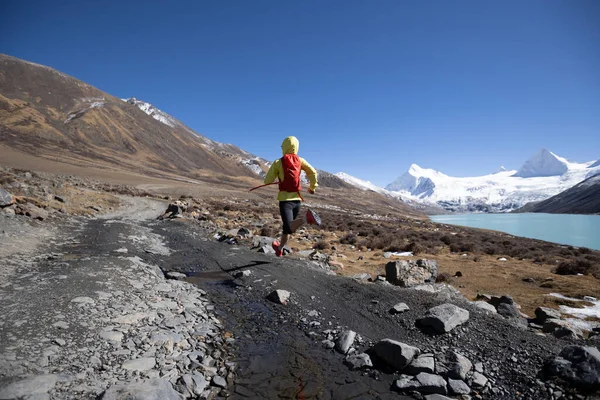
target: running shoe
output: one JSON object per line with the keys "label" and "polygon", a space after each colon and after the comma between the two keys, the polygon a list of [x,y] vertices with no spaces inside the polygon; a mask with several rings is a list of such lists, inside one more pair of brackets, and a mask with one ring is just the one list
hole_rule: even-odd
{"label": "running shoe", "polygon": [[306,223],[312,225],[321,225],[321,220],[320,218],[314,210],[308,209],[306,213]]}
{"label": "running shoe", "polygon": [[272,247],[274,250],[277,257],[281,257],[282,255],[282,250],[280,250],[280,242],[276,240],[272,242]]}

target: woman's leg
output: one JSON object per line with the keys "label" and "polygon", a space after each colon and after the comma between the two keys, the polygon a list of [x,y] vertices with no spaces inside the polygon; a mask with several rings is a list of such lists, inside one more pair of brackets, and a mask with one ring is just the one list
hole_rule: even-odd
{"label": "woman's leg", "polygon": [[289,239],[289,235],[295,232],[303,223],[303,218],[297,218],[300,210],[301,202],[299,201],[290,201],[288,202],[280,202],[280,213],[282,218],[283,224],[283,232],[280,243],[279,249],[282,250],[287,243]]}

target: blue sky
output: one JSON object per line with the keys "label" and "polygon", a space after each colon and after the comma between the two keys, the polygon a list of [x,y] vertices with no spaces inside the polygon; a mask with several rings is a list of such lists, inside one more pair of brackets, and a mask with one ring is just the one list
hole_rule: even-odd
{"label": "blue sky", "polygon": [[300,154],[316,167],[333,173],[343,171],[384,187],[414,163],[458,177],[491,173],[501,165],[514,170],[543,146],[568,159],[587,161],[600,158],[600,2],[593,0],[563,1],[477,1],[329,0],[275,1],[244,0],[167,2],[161,1],[76,1],[2,2],[0,16],[0,52],[53,67],[119,97],[134,96],[155,105],[211,139],[234,144],[268,160],[279,157],[281,139],[292,134],[301,141]]}

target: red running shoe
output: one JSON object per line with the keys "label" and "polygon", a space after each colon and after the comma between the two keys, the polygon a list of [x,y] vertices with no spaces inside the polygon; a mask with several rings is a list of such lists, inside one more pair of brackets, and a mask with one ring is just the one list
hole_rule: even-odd
{"label": "red running shoe", "polygon": [[314,210],[308,209],[306,213],[306,223],[312,225],[321,225],[321,220],[320,218]]}
{"label": "red running shoe", "polygon": [[280,245],[280,242],[276,240],[272,242],[272,247],[274,250],[277,257],[281,257],[282,255],[282,250],[279,249]]}

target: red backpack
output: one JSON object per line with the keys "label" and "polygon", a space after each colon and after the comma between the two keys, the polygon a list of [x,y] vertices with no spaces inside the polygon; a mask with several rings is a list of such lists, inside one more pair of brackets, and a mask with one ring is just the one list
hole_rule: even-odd
{"label": "red backpack", "polygon": [[279,191],[296,192],[300,192],[301,188],[300,178],[301,168],[301,161],[299,156],[295,154],[285,154],[281,159],[284,175],[283,181],[279,183]]}

